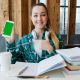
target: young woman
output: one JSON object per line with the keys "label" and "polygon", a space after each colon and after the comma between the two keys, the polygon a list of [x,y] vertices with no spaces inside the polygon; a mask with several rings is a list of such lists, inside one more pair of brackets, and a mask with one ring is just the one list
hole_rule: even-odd
{"label": "young woman", "polygon": [[[29,62],[33,63],[37,63],[42,60],[51,56],[55,55],[56,53],[56,51],[55,51],[57,44],[56,46],[57,41],[59,44],[59,39],[58,41],[59,37],[58,39],[55,35],[52,36],[55,36],[55,39],[52,39],[51,35],[49,34],[51,34],[49,30],[49,22],[48,11],[46,7],[43,3],[38,3],[40,4],[35,4],[32,8],[31,15],[31,19],[33,24],[33,28],[32,32],[27,35],[23,36],[22,39],[21,39],[16,43],[15,43],[13,34],[10,38],[6,38],[7,44],[7,51],[10,51],[12,54],[12,63],[15,63],[16,61]],[[62,46],[64,45],[59,45]]]}

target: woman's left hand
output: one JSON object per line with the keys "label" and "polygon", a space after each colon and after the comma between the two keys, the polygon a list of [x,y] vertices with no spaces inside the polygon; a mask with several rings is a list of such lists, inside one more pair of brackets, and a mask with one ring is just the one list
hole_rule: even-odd
{"label": "woman's left hand", "polygon": [[53,48],[50,43],[49,40],[48,36],[47,38],[46,36],[46,40],[40,40],[40,49],[43,50],[48,50],[46,51],[50,52],[54,49]]}

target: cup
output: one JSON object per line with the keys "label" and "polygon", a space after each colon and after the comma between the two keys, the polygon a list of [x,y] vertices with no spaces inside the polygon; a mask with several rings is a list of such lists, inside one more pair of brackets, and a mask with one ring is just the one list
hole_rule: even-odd
{"label": "cup", "polygon": [[11,63],[11,59],[12,55],[10,52],[1,52],[0,55],[0,70],[3,71],[1,72],[10,70]]}

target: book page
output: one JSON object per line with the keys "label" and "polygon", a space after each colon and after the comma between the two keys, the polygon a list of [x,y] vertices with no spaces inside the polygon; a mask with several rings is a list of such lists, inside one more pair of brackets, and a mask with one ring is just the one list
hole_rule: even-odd
{"label": "book page", "polygon": [[19,72],[24,69],[24,68],[28,66],[27,63],[19,62],[14,63],[16,64],[11,64],[11,68],[8,72],[7,75],[10,76],[18,76]]}
{"label": "book page", "polygon": [[[25,63],[25,62],[17,62],[16,64],[12,64],[11,69],[10,71],[8,71],[8,73],[7,73],[8,76],[36,76],[37,75],[37,65],[38,63]],[[24,72],[22,72],[22,74],[20,74],[21,71],[24,70]],[[26,68],[26,70],[24,70]],[[27,67],[27,68],[26,67]]]}
{"label": "book page", "polygon": [[27,70],[23,72],[24,73],[20,75],[23,76],[37,76],[38,67],[38,63],[27,63],[28,65],[28,69]]}
{"label": "book page", "polygon": [[69,59],[75,59],[76,61],[80,60],[80,51],[79,53],[80,49],[80,48],[76,47],[75,48],[63,49],[59,49],[55,51],[63,56],[63,57],[67,57]]}
{"label": "book page", "polygon": [[[38,65],[38,75],[43,73],[46,72],[46,71],[60,63],[62,63],[64,61],[62,57],[58,54],[56,55],[55,55],[46,59],[42,60]],[[54,68],[53,69],[54,71]]]}

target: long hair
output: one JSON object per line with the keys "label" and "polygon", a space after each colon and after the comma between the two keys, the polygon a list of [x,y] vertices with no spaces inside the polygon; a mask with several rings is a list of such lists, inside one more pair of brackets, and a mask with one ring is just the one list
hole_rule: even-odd
{"label": "long hair", "polygon": [[[31,13],[32,16],[32,9],[36,6],[43,6],[45,8],[48,18],[47,25],[46,23],[46,28],[49,29],[50,27],[49,28],[50,24],[50,20],[48,14],[48,10],[45,4],[43,3],[37,3],[39,4],[35,4],[32,6]],[[31,30],[35,29],[34,28],[34,25],[32,23]]]}
{"label": "long hair", "polygon": [[[43,3],[37,3],[39,4],[34,4],[32,7],[32,9],[36,6],[43,6],[45,8],[48,18],[47,25],[46,23],[46,28],[45,29],[50,31],[50,35],[55,45],[56,50],[58,47],[59,49],[59,41],[56,35],[52,29],[50,29],[50,20],[48,14],[48,10],[45,4]],[[31,30],[33,30],[34,29],[34,25],[32,23]],[[32,10],[31,11],[31,16],[32,14]]]}

